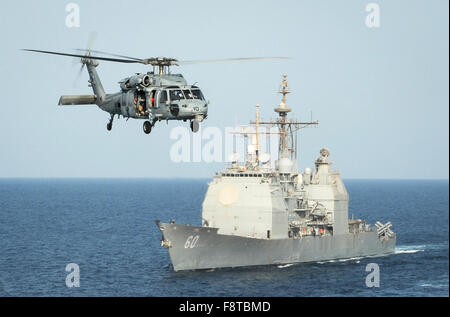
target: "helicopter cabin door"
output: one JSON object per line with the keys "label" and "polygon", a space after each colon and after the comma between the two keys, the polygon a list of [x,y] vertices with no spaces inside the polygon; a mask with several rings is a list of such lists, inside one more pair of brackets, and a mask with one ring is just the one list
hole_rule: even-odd
{"label": "helicopter cabin door", "polygon": [[133,101],[134,99],[133,95],[133,91],[129,90],[131,91],[129,91],[122,93],[121,98],[121,114],[125,117],[134,117]]}
{"label": "helicopter cabin door", "polygon": [[130,90],[122,94],[122,103],[123,107],[121,112],[124,117],[130,117],[135,118],[148,116],[147,115],[148,99],[145,91],[139,90]]}
{"label": "helicopter cabin door", "polygon": [[157,97],[157,107],[160,107],[167,106],[167,102],[168,100],[167,95],[167,91],[165,90],[160,90]]}

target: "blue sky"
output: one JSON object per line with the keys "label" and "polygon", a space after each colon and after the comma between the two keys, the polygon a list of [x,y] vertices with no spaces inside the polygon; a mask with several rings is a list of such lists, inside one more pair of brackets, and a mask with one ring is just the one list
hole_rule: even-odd
{"label": "blue sky", "polygon": [[[448,1],[358,1],[138,1],[73,1],[80,6],[80,28],[69,28],[65,26],[67,1],[4,1],[0,15],[0,31],[3,40],[0,83],[3,93],[0,120],[0,177],[209,177],[222,168],[223,163],[175,163],[170,160],[170,148],[176,141],[169,138],[170,130],[183,122],[159,123],[150,135],[143,134],[141,120],[117,120],[111,133],[105,127],[110,115],[94,107],[57,107],[59,96],[65,94],[91,94],[87,84],[87,72],[74,84],[80,65],[71,58],[35,54],[18,51],[22,48],[67,51],[86,47],[90,31],[96,31],[98,36],[93,49],[140,57],[166,56],[189,60],[260,56],[290,56],[292,60],[218,64],[188,65],[172,70],[182,73],[191,85],[196,81],[211,102],[208,118],[203,125],[224,128],[237,122],[243,124],[254,118],[254,105],[260,102],[262,118],[274,117],[273,107],[281,101],[277,92],[283,73],[287,74],[293,93],[288,96],[288,103],[296,117],[309,120],[311,110],[320,124],[318,129],[304,129],[300,135],[300,168],[311,167],[322,146],[328,146],[336,168],[347,178],[448,178],[449,154],[449,92]],[[148,71],[145,66],[101,62],[98,71],[107,93],[119,91],[119,80],[134,73]],[[366,4],[374,2],[380,5],[380,28],[368,28],[365,24]]]}

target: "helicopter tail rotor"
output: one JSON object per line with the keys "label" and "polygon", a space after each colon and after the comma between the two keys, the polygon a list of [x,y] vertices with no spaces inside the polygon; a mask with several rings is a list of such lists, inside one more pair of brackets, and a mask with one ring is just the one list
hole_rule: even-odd
{"label": "helicopter tail rotor", "polygon": [[83,57],[82,56],[79,60],[81,64],[81,66],[78,72],[74,83],[78,83],[84,68],[87,63],[91,61],[90,59],[86,58],[84,58],[87,57],[91,56],[91,50],[96,40],[97,36],[97,32],[93,31],[89,32],[88,43],[85,51],[85,57]]}

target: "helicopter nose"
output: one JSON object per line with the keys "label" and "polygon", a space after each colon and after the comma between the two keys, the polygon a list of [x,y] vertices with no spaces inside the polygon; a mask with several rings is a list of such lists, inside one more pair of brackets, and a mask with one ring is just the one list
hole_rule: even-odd
{"label": "helicopter nose", "polygon": [[189,111],[193,114],[205,114],[203,113],[207,112],[207,103],[203,101],[199,101],[192,103],[189,108]]}

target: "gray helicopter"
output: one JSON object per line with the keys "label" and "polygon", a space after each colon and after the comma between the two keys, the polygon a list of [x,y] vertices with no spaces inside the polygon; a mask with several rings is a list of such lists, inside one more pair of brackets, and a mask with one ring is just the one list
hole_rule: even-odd
{"label": "gray helicopter", "polygon": [[[115,116],[145,120],[143,124],[144,133],[149,134],[156,122],[164,120],[178,120],[189,121],[191,130],[195,133],[199,130],[200,122],[207,118],[209,101],[206,100],[199,87],[187,83],[182,74],[170,74],[170,66],[177,66],[187,64],[274,59],[284,59],[284,57],[237,58],[197,61],[180,61],[173,58],[159,57],[142,59],[98,51],[77,49],[85,54],[73,54],[30,49],[22,49],[26,51],[57,55],[77,57],[81,58],[81,71],[86,64],[89,75],[89,83],[93,90],[94,95],[69,95],[61,96],[58,104],[62,106],[69,105],[96,105],[101,109],[109,113],[111,117],[107,125],[107,131],[111,130]],[[153,66],[153,70],[144,74],[138,73],[119,82],[121,91],[113,94],[106,94],[103,87],[96,69],[99,64],[99,60],[124,63],[137,63]],[[93,56],[91,53],[113,56],[115,57]]]}

